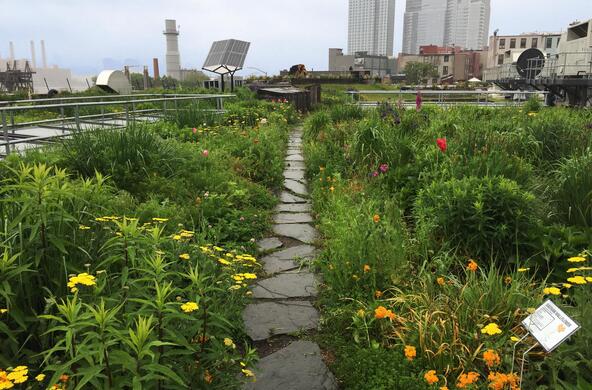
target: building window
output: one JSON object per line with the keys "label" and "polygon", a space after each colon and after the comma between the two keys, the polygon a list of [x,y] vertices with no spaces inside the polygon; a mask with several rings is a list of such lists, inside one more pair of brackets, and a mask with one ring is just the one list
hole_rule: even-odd
{"label": "building window", "polygon": [[532,38],[532,42],[531,47],[533,48],[537,48],[538,46],[538,38]]}
{"label": "building window", "polygon": [[498,65],[502,65],[504,62],[504,55],[502,54],[500,55],[498,55]]}
{"label": "building window", "polygon": [[499,48],[501,49],[505,49],[506,38],[505,40],[505,38],[501,38],[499,41]]}
{"label": "building window", "polygon": [[550,37],[549,36],[546,40],[545,49],[549,49],[552,48],[553,43],[553,39]]}
{"label": "building window", "polygon": [[448,66],[443,66],[443,75],[447,75],[448,73]]}
{"label": "building window", "polygon": [[510,41],[510,49],[512,49],[516,48],[516,39],[514,38],[513,37]]}
{"label": "building window", "polygon": [[444,61],[445,63],[449,62],[449,55],[445,55],[444,57]]}
{"label": "building window", "polygon": [[520,44],[520,48],[526,48],[527,44],[527,39],[525,38],[521,38]]}

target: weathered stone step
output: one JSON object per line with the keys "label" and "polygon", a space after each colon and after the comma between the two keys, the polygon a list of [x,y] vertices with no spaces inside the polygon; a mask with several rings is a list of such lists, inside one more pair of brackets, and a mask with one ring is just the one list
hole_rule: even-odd
{"label": "weathered stone step", "polygon": [[313,222],[312,216],[308,213],[279,213],[274,216],[274,223],[279,224],[297,224]]}
{"label": "weathered stone step", "polygon": [[277,224],[273,226],[273,232],[278,235],[287,237],[295,239],[308,244],[313,244],[317,238],[318,234],[315,228],[307,224]]}
{"label": "weathered stone step", "polygon": [[315,275],[307,271],[295,273],[283,273],[267,279],[261,280],[252,287],[253,297],[257,299],[276,299],[303,298],[316,297],[318,290],[319,280]]}
{"label": "weathered stone step", "polygon": [[280,195],[280,201],[283,203],[289,204],[298,203],[308,203],[307,199],[291,194],[285,191],[283,191]]}
{"label": "weathered stone step", "polygon": [[317,309],[312,306],[311,302],[305,301],[274,301],[248,304],[242,315],[245,325],[246,331],[250,338],[255,341],[263,340],[274,335],[288,334],[303,330],[315,329],[318,327],[319,315]]}
{"label": "weathered stone step", "polygon": [[303,181],[305,177],[305,171],[303,170],[285,170],[283,174],[284,178],[286,179],[290,179],[294,180]]}
{"label": "weathered stone step", "polygon": [[292,213],[305,212],[310,212],[312,209],[312,205],[309,203],[299,203],[289,204],[285,203],[287,204],[278,204],[275,209],[275,212],[288,212]]}
{"label": "weathered stone step", "polygon": [[285,159],[285,161],[290,161],[288,162],[295,161],[299,161],[303,162],[304,161],[304,157],[300,154],[295,154],[291,155],[287,155]]}
{"label": "weathered stone step", "polygon": [[338,386],[335,378],[323,361],[319,346],[315,343],[308,341],[295,341],[286,347],[260,360],[256,367],[256,381],[247,383],[243,386],[243,390],[336,390]]}
{"label": "weathered stone step", "polygon": [[299,196],[308,196],[308,191],[305,185],[295,180],[289,179],[285,179],[284,182],[284,188],[285,188]]}
{"label": "weathered stone step", "polygon": [[265,238],[258,241],[256,245],[259,252],[266,252],[279,248],[283,246],[283,243],[276,237],[272,237],[268,238]]}
{"label": "weathered stone step", "polygon": [[270,274],[292,270],[300,267],[299,260],[309,260],[314,258],[318,253],[317,249],[313,246],[309,245],[300,245],[298,246],[292,247],[279,251],[275,252],[260,259],[261,262],[266,273]]}
{"label": "weathered stone step", "polygon": [[304,162],[300,161],[289,161],[287,162],[286,163],[286,167],[292,169],[292,170],[296,169],[301,170],[305,170],[306,168]]}

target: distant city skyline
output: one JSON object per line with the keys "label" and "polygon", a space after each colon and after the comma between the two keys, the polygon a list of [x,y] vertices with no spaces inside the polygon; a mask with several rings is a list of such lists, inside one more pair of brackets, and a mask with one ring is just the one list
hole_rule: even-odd
{"label": "distant city skyline", "polygon": [[[183,67],[200,69],[212,42],[216,40],[234,38],[253,42],[242,74],[262,74],[248,67],[256,67],[270,74],[276,74],[292,65],[302,63],[309,69],[322,70],[327,69],[327,48],[340,47],[347,51],[348,25],[348,2],[344,0],[300,0],[297,5],[278,5],[278,1],[266,0],[251,1],[237,0],[169,0],[130,0],[123,2],[112,0],[70,0],[9,2],[5,0],[2,5],[3,14],[7,16],[0,25],[0,56],[8,58],[8,42],[14,41],[16,58],[30,58],[30,40],[45,40],[48,63],[70,68],[77,74],[86,75],[96,74],[105,65],[131,64],[152,66],[152,57],[158,57],[162,68],[165,62],[165,39],[162,33],[165,18],[176,19],[180,29],[179,43]],[[563,31],[571,21],[591,19],[590,0],[566,0],[560,3],[549,0],[491,0],[491,20],[488,36],[497,28],[504,35],[535,31]],[[394,41],[394,54],[398,54],[402,48],[405,0],[397,0]]]}
{"label": "distant city skyline", "polygon": [[347,53],[352,54],[363,51],[372,55],[393,56],[394,44],[394,34],[395,8],[396,4],[395,0],[349,0],[348,19],[348,42]]}

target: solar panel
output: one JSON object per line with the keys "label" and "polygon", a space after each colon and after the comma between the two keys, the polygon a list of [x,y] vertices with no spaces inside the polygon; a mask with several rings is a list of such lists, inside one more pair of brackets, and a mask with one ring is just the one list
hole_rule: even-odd
{"label": "solar panel", "polygon": [[250,46],[249,42],[232,39],[213,42],[212,46],[203,66],[203,69],[220,74],[225,74],[233,72],[242,68],[248,51]]}

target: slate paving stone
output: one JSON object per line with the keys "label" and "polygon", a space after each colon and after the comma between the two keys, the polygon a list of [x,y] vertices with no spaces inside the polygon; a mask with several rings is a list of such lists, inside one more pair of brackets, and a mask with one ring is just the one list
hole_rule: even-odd
{"label": "slate paving stone", "polygon": [[286,168],[288,168],[288,167],[294,170],[295,169],[305,170],[306,168],[304,162],[300,161],[289,161],[287,162],[286,163]]}
{"label": "slate paving stone", "polygon": [[312,216],[308,213],[279,213],[274,216],[274,223],[279,224],[297,224],[313,222]]}
{"label": "slate paving stone", "polygon": [[284,188],[285,188],[294,193],[300,196],[308,196],[308,191],[305,185],[302,184],[295,180],[289,179],[285,179],[284,182]]}
{"label": "slate paving stone", "polygon": [[271,274],[288,271],[300,268],[300,262],[312,259],[318,255],[318,251],[314,246],[308,245],[300,245],[278,251],[261,258],[260,260],[266,273]]}
{"label": "slate paving stone", "polygon": [[260,261],[263,265],[264,271],[268,274],[276,274],[282,272],[292,271],[294,270],[301,269],[301,264],[293,260],[280,260],[276,258],[272,257],[265,257],[266,260],[261,259]]}
{"label": "slate paving stone", "polygon": [[277,301],[273,302],[268,302],[254,303],[247,305],[242,315],[245,325],[246,331],[250,338],[255,341],[263,340],[274,335],[288,334],[303,330],[315,329],[318,327],[319,313],[317,309],[312,306],[311,302],[305,301]]}
{"label": "slate paving stone", "polygon": [[307,224],[277,224],[273,226],[273,232],[278,235],[287,237],[295,239],[308,244],[313,244],[317,237],[317,233],[316,229],[311,226]]}
{"label": "slate paving stone", "polygon": [[295,341],[286,347],[272,354],[261,359],[255,367],[256,381],[247,383],[243,386],[243,390],[338,390],[338,385],[335,378],[323,361],[320,349],[317,343],[309,341]]}
{"label": "slate paving stone", "polygon": [[304,181],[305,175],[305,171],[303,170],[285,170],[283,174],[284,178],[289,179],[301,181],[301,182]]}
{"label": "slate paving stone", "polygon": [[279,299],[315,297],[319,291],[317,289],[319,281],[315,275],[307,271],[296,273],[291,273],[279,274],[273,277],[259,281],[252,289],[253,297],[257,299]]}
{"label": "slate paving stone", "polygon": [[259,252],[266,252],[272,250],[277,249],[283,246],[283,244],[278,238],[274,237],[269,237],[271,238],[266,238],[262,239],[257,242],[257,247]]}
{"label": "slate paving stone", "polygon": [[304,157],[300,154],[295,154],[293,155],[287,155],[285,159],[285,161],[299,161],[303,162],[304,161]]}
{"label": "slate paving stone", "polygon": [[285,191],[283,191],[280,195],[280,201],[283,203],[289,204],[300,203],[308,203],[307,199],[291,194]]}
{"label": "slate paving stone", "polygon": [[276,212],[290,212],[294,213],[305,212],[310,212],[312,209],[312,205],[309,203],[296,203],[292,204],[280,204],[276,206],[275,211]]}

